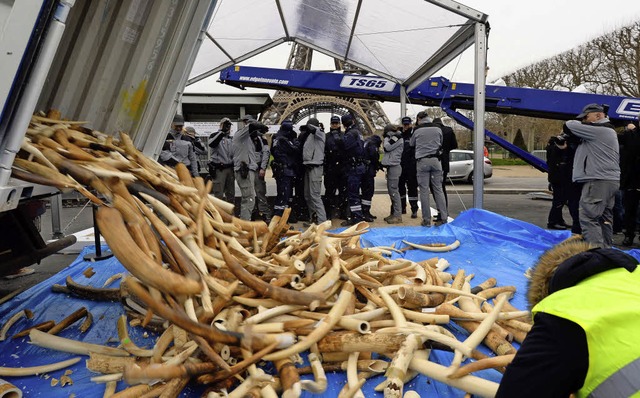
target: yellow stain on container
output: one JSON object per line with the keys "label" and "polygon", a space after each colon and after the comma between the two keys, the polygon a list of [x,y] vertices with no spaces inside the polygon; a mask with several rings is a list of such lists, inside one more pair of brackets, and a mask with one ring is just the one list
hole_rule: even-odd
{"label": "yellow stain on container", "polygon": [[148,95],[146,88],[147,84],[147,80],[142,80],[134,90],[128,90],[123,92],[123,96],[122,101],[123,107],[126,111],[128,116],[134,120],[138,120],[146,103]]}

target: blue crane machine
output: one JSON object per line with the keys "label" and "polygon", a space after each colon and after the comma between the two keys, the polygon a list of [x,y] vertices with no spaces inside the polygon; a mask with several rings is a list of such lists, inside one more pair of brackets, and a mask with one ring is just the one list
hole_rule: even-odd
{"label": "blue crane machine", "polygon": [[[382,101],[400,102],[402,85],[389,79],[375,76],[242,66],[235,65],[222,70],[220,74],[220,82],[241,88],[252,87],[371,99]],[[486,111],[500,113],[560,120],[573,119],[586,104],[593,103],[604,104],[608,109],[608,115],[613,125],[621,125],[637,119],[640,109],[640,98],[525,88],[487,85],[485,91],[486,95],[485,106]],[[474,106],[474,84],[452,82],[443,77],[434,77],[427,80],[406,95],[411,102],[428,106],[439,106],[452,118],[465,127],[473,130],[474,122],[457,110],[472,110]],[[519,148],[489,130],[485,130],[485,136],[493,142],[518,156],[538,170],[546,172],[547,166],[545,161]]]}

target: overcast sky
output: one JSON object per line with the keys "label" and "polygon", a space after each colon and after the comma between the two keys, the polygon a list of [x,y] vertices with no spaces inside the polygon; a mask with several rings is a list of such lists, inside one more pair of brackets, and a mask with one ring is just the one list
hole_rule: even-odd
{"label": "overcast sky", "polygon": [[[487,63],[490,69],[487,79],[489,83],[517,69],[570,49],[605,33],[640,19],[640,0],[610,0],[606,1],[584,0],[543,0],[529,1],[507,0],[462,0],[461,3],[488,14],[491,29],[489,34]],[[474,50],[473,46],[459,57],[455,59],[435,76],[443,76],[453,81],[473,82]],[[289,49],[285,43],[279,47],[245,62],[248,65],[285,68]],[[212,93],[237,92],[235,88],[216,83],[217,75],[187,87],[186,92]],[[392,121],[396,121],[400,114],[400,105],[395,103],[384,103],[383,107]],[[314,69],[331,67],[329,62],[320,55],[314,57]],[[421,107],[408,105],[408,114],[414,114],[421,110]],[[262,93],[266,90],[254,90]]]}

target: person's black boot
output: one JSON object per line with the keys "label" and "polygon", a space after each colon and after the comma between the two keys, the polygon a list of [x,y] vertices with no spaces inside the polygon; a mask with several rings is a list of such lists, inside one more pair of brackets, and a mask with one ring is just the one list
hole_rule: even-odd
{"label": "person's black boot", "polygon": [[377,218],[370,213],[370,207],[368,206],[363,206],[362,212],[363,216],[363,219],[368,222],[373,222]]}

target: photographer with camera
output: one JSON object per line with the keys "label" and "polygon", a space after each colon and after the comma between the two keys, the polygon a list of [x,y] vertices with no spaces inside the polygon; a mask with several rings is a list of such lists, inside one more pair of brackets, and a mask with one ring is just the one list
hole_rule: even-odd
{"label": "photographer with camera", "polygon": [[181,114],[176,114],[173,119],[172,123],[172,127],[167,136],[158,160],[162,164],[173,168],[178,163],[182,163],[189,169],[192,176],[195,177],[199,175],[198,160],[192,143],[187,136],[183,134],[184,118]]}
{"label": "photographer with camera", "polygon": [[230,119],[225,117],[220,121],[220,129],[216,132],[211,134],[208,139],[208,145],[210,149],[210,157],[208,166],[210,177],[213,183],[212,194],[216,197],[224,200],[230,203],[234,203],[235,197],[235,181],[233,169],[234,165],[233,160],[232,139],[230,135],[232,123]]}
{"label": "photographer with camera", "polygon": [[613,234],[613,211],[615,196],[620,184],[619,147],[618,139],[614,127],[606,116],[606,110],[603,105],[595,104],[587,104],[577,118],[578,120],[567,121],[564,126],[564,131],[581,139],[575,153],[573,172],[573,182],[583,183],[579,208],[579,218],[584,240],[594,245],[607,248],[612,246]]}
{"label": "photographer with camera", "polygon": [[398,224],[402,223],[401,203],[399,189],[399,181],[402,170],[401,162],[404,146],[404,141],[402,136],[402,132],[397,131],[397,126],[389,124],[384,127],[384,141],[383,146],[384,152],[382,160],[382,164],[386,169],[387,189],[392,203],[391,210],[391,215],[383,219],[389,224]]}
{"label": "photographer with camera", "polygon": [[[546,147],[549,187],[553,194],[552,205],[549,211],[547,229],[564,230],[571,227],[572,233],[579,234],[581,233],[579,218],[579,204],[581,184],[572,182],[573,163],[577,146],[580,142],[576,138],[562,134],[550,138]],[[565,221],[562,214],[564,206],[567,206],[572,219],[572,225],[568,225]]]}
{"label": "photographer with camera", "polygon": [[233,135],[232,142],[234,169],[236,182],[241,192],[240,218],[244,220],[250,220],[255,203],[255,180],[258,167],[257,161],[258,155],[252,140],[257,137],[260,131],[267,131],[268,129],[265,125],[257,121],[252,116],[248,115],[242,119],[245,125]]}

